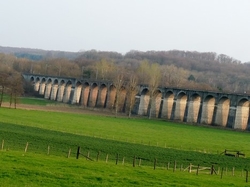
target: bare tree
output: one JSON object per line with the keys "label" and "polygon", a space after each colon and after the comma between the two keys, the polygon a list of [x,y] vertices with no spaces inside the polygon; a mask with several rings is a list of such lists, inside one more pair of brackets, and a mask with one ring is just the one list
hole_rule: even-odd
{"label": "bare tree", "polygon": [[14,104],[15,110],[18,102],[18,98],[21,94],[22,96],[23,90],[23,83],[21,75],[17,74],[10,76],[9,79],[9,90],[8,88],[10,99],[10,108],[12,104],[14,101]]}
{"label": "bare tree", "polygon": [[122,106],[119,106],[123,104],[122,101],[124,101],[125,96],[126,95],[122,92],[125,91],[124,84],[124,73],[123,68],[117,67],[116,66],[116,71],[113,73],[115,74],[113,83],[115,87],[116,91],[115,102],[115,113],[117,117],[118,109],[119,111],[121,107],[122,109]]}
{"label": "bare tree", "polygon": [[113,62],[112,61],[108,61],[105,59],[101,59],[100,61],[96,63],[95,68],[96,77],[94,78],[98,79],[107,80],[109,77],[110,73],[114,71],[114,67],[115,67]]}
{"label": "bare tree", "polygon": [[8,84],[8,81],[7,77],[8,79],[8,74],[4,73],[0,73],[0,87],[1,91],[0,96],[0,108],[2,106],[3,98],[4,94]]}
{"label": "bare tree", "polygon": [[126,86],[127,92],[127,97],[126,106],[129,119],[131,117],[131,113],[134,105],[135,103],[135,97],[139,90],[138,81],[138,76],[137,78],[136,74],[131,74],[133,75],[130,75],[129,81],[128,81]]}
{"label": "bare tree", "polygon": [[144,61],[141,61],[139,68],[137,70],[138,75],[140,83],[144,84],[148,84],[148,76],[150,69],[150,65],[148,61],[146,60],[142,60]]}
{"label": "bare tree", "polygon": [[148,72],[149,80],[148,86],[149,86],[150,101],[149,102],[149,112],[148,116],[150,120],[151,117],[152,109],[153,100],[155,100],[157,95],[156,90],[158,89],[161,77],[160,68],[159,64],[155,63],[153,63],[150,67],[150,71]]}

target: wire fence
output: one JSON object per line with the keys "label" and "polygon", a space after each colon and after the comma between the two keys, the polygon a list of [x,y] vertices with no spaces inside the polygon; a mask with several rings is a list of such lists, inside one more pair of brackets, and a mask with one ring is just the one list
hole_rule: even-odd
{"label": "wire fence", "polygon": [[[126,157],[118,153],[114,154],[110,154],[99,151],[94,153],[88,150],[84,150],[79,146],[73,149],[69,148],[68,150],[61,151],[61,156],[68,158],[82,159],[93,162],[98,162],[115,163],[113,164],[118,165],[130,166],[134,168],[137,167],[150,167],[154,170],[160,169],[163,170],[171,170],[174,172],[178,171],[183,172],[194,173],[197,175],[216,175],[223,179],[223,176],[228,176],[239,177],[244,178],[247,183],[248,181],[248,169],[241,169],[233,167],[232,168],[226,167],[221,167],[213,165],[201,166],[203,165],[195,165],[191,163],[188,165],[183,164],[175,160],[173,161],[162,161],[157,160],[157,156],[153,159],[143,158],[135,155],[128,157]],[[44,154],[49,155],[53,152],[54,147],[48,145],[46,151],[44,148]],[[2,140],[1,151],[10,151],[9,147],[5,148],[5,140]],[[23,149],[24,153],[28,153],[30,144],[27,142]]]}

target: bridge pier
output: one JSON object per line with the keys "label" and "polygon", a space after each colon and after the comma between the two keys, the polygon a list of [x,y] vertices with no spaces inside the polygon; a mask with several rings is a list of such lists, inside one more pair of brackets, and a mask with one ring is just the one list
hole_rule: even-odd
{"label": "bridge pier", "polygon": [[50,96],[50,100],[56,100],[58,88],[58,85],[56,84],[52,86],[52,88]]}
{"label": "bridge pier", "polygon": [[197,119],[197,123],[200,124],[201,124],[201,120],[203,111],[202,112],[203,106],[203,102],[201,99],[200,103],[198,115]]}
{"label": "bridge pier", "polygon": [[64,101],[63,100],[63,96],[65,87],[64,84],[62,85],[60,85],[58,89],[57,97],[57,101],[60,102]]}
{"label": "bridge pier", "polygon": [[229,112],[228,116],[227,123],[226,127],[230,128],[234,128],[235,123],[236,111],[236,107],[234,106],[230,106]]}
{"label": "bridge pier", "polygon": [[51,98],[50,97],[50,96],[52,85],[51,83],[47,83],[45,90],[44,98],[47,99]]}

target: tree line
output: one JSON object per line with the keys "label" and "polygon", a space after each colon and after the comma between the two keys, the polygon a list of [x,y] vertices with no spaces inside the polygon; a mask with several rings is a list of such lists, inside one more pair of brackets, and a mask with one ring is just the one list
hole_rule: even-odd
{"label": "tree line", "polygon": [[16,61],[16,58],[12,56],[0,54],[0,107],[2,106],[4,95],[8,95],[9,97],[9,103],[10,107],[13,103],[15,108],[18,101],[18,97],[23,94],[24,90],[22,77],[20,72],[13,70],[12,64],[15,59]]}
{"label": "tree line", "polygon": [[[75,77],[81,79],[87,79],[106,80],[113,81],[117,88],[122,89],[121,86],[123,82],[130,82],[134,84],[147,84],[153,92],[158,86],[214,91],[220,92],[241,93],[250,93],[250,81],[248,74],[250,67],[249,63],[242,63],[238,60],[223,54],[218,54],[211,52],[201,53],[197,52],[173,50],[171,51],[149,51],[145,52],[137,51],[131,51],[123,55],[116,52],[110,52],[92,50],[81,52],[72,59],[66,58],[57,58],[49,57],[38,60],[32,60],[25,58],[18,58],[13,54],[8,54],[0,53],[0,77],[1,99],[5,93],[10,92],[15,98],[15,91],[22,95],[21,85],[19,89],[15,83],[21,83],[21,73],[28,73],[46,75],[70,77]],[[154,93],[148,93],[153,97]]]}

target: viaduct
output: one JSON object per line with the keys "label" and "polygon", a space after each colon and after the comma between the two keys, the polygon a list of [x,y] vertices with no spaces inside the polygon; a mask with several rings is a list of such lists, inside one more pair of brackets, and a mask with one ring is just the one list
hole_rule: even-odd
{"label": "viaduct", "polygon": [[[150,107],[152,117],[185,122],[192,123],[221,126],[221,127],[244,130],[250,130],[249,106],[250,96],[246,95],[210,92],[208,91],[200,91],[172,88],[158,88],[156,96],[152,101],[152,105],[149,107],[149,102],[150,98],[149,93],[149,88],[141,84],[139,92],[136,96],[136,101],[133,109],[133,113],[141,116],[147,115]],[[74,78],[49,76],[47,75],[23,74],[24,79],[32,83],[35,91],[36,91],[46,99],[54,100],[60,102],[81,105],[85,107],[109,109],[114,108],[116,95],[116,90],[112,82],[91,80],[82,80]],[[120,113],[125,111],[126,95],[126,90],[124,89],[120,93],[121,102],[119,109]]]}

